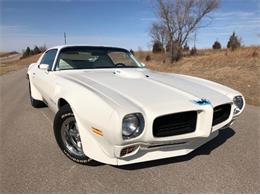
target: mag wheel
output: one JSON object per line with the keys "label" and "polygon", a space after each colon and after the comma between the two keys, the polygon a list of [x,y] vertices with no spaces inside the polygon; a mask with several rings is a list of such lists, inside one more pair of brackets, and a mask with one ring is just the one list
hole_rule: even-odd
{"label": "mag wheel", "polygon": [[62,141],[64,144],[67,150],[68,150],[73,154],[80,157],[84,157],[84,154],[82,148],[81,141],[77,126],[75,119],[72,117],[67,117],[69,118],[65,119],[62,125],[61,130],[61,135]]}
{"label": "mag wheel", "polygon": [[54,120],[54,131],[56,140],[59,146],[62,151],[67,157],[75,162],[83,164],[87,164],[91,162],[91,159],[86,156],[83,151],[80,136],[77,125],[74,115],[69,106],[70,105],[66,105],[62,107],[61,107],[59,111],[57,113]]}

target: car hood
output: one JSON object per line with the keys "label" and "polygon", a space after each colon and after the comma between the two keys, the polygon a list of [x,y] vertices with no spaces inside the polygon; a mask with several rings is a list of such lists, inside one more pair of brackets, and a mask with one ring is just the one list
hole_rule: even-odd
{"label": "car hood", "polygon": [[208,99],[213,106],[215,106],[233,101],[226,95],[232,90],[228,88],[216,83],[193,77],[175,74],[164,73],[152,71],[144,68],[133,69],[127,68],[121,68],[119,69],[93,70],[67,71],[63,76],[72,81],[80,84],[95,91],[100,94],[102,94],[108,98],[121,105],[127,102],[135,105],[142,109],[148,109],[151,111],[160,109],[166,113],[168,108],[181,108],[182,110],[186,110],[190,109],[192,104],[194,107],[194,100],[198,100],[202,98]]}

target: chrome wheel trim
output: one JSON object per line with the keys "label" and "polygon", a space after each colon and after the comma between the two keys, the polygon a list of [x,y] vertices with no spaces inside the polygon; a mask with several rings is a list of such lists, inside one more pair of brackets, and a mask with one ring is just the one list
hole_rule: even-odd
{"label": "chrome wheel trim", "polygon": [[83,152],[82,147],[80,136],[79,134],[77,125],[75,120],[74,117],[69,117],[64,120],[61,129],[61,133],[62,141],[64,145],[71,154],[81,157],[83,157],[85,156]]}

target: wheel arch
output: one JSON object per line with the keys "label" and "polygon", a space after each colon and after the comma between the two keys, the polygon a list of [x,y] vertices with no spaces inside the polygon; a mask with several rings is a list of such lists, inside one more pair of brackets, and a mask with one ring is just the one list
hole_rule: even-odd
{"label": "wheel arch", "polygon": [[[94,134],[92,130],[91,129],[92,125],[94,127],[100,127],[95,125],[99,124],[95,122],[93,122],[93,117],[89,118],[84,116],[89,116],[89,115],[83,112],[79,112],[78,110],[80,103],[78,102],[83,102],[78,100],[78,101],[69,96],[64,96],[59,98],[57,102],[57,106],[59,110],[64,106],[69,105],[74,116],[77,122],[78,130],[81,138],[83,150],[84,154],[92,159],[105,163],[114,164],[114,166],[117,162],[115,158],[113,156],[113,148],[111,144],[110,145],[107,139],[107,135],[97,136],[99,135]],[[108,122],[112,113],[107,116],[107,122]],[[87,110],[92,110],[93,113],[93,107],[89,107],[90,109]],[[83,109],[87,107],[86,105],[80,108],[82,108]],[[105,118],[101,117],[97,119],[99,120]],[[104,128],[100,128],[100,129],[105,130]],[[93,106],[93,104],[89,104],[87,105],[92,105]],[[104,130],[103,133],[105,133],[106,134]]]}
{"label": "wheel arch", "polygon": [[69,102],[64,98],[59,98],[58,100],[57,107],[58,105],[58,110],[60,110],[60,108],[66,105],[69,105],[70,109],[71,107],[71,106]]}

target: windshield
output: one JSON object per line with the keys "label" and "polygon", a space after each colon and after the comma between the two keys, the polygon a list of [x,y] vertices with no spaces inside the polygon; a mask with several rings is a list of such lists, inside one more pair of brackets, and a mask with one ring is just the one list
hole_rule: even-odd
{"label": "windshield", "polygon": [[100,47],[69,47],[61,50],[57,62],[56,66],[56,70],[60,70],[83,69],[87,69],[108,68],[138,68],[143,67],[132,55],[131,53],[126,50],[118,48]]}

